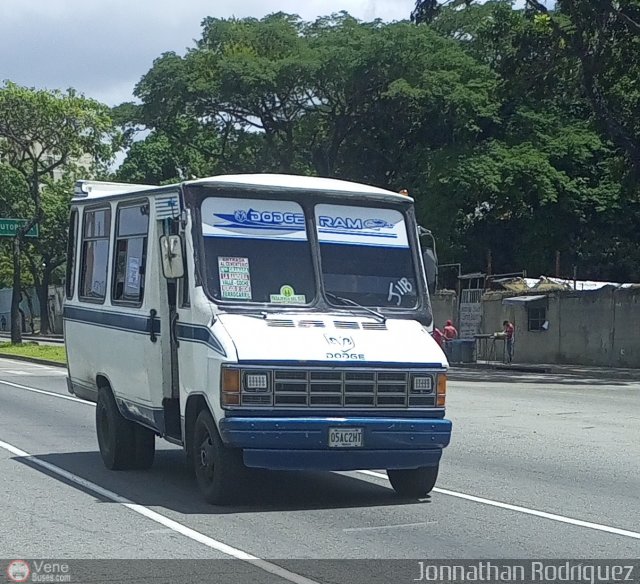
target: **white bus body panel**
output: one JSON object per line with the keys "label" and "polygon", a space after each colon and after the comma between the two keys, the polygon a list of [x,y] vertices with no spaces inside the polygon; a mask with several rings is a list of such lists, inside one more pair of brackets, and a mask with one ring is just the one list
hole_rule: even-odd
{"label": "white bus body panel", "polygon": [[[385,323],[371,317],[350,316],[343,314],[332,316],[310,313],[293,315],[284,313],[269,315],[266,319],[230,314],[220,315],[220,320],[234,342],[239,360],[246,361],[270,360],[277,361],[325,361],[338,364],[348,361],[399,363],[432,363],[446,368],[447,362],[443,353],[427,332],[418,322],[410,320],[387,319]],[[354,328],[338,328],[346,325]]]}

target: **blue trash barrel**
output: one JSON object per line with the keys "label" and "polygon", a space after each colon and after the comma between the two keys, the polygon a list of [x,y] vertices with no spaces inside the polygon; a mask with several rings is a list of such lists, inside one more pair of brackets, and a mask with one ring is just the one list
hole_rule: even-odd
{"label": "blue trash barrel", "polygon": [[475,339],[462,339],[458,341],[459,345],[459,362],[464,363],[475,363],[475,346],[476,342]]}
{"label": "blue trash barrel", "polygon": [[446,343],[445,347],[447,358],[450,363],[457,363],[461,362],[462,355],[461,354],[461,340],[451,340]]}

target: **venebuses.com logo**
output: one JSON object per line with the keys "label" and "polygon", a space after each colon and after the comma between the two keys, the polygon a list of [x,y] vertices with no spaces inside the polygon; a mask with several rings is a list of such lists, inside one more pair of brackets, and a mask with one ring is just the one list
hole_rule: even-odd
{"label": "venebuses.com logo", "polygon": [[32,583],[68,583],[72,581],[70,572],[71,570],[68,562],[62,562],[46,560],[33,560],[28,561],[20,559],[16,559],[9,562],[6,568],[6,572],[7,582],[23,583],[27,582]]}
{"label": "venebuses.com logo", "polygon": [[12,560],[8,565],[6,571],[7,576],[10,582],[27,582],[29,577],[31,574],[31,569],[29,563],[23,560]]}

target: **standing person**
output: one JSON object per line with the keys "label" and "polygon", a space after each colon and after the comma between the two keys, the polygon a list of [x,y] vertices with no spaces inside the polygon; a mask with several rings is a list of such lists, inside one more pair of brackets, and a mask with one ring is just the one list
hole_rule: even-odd
{"label": "standing person", "polygon": [[503,332],[505,336],[506,342],[507,359],[508,363],[511,363],[513,358],[514,343],[514,339],[515,327],[510,321],[506,320],[503,323]]}
{"label": "standing person", "polygon": [[440,348],[444,350],[444,336],[442,332],[439,328],[436,327],[431,334],[433,338],[440,347]]}
{"label": "standing person", "polygon": [[4,314],[3,314],[0,319],[0,322],[1,330],[4,331],[6,330],[7,320]]}
{"label": "standing person", "polygon": [[447,320],[445,325],[443,329],[443,348],[446,355],[449,360],[453,359],[452,358],[452,347],[451,342],[455,340],[458,336],[458,332],[451,320]]}
{"label": "standing person", "polygon": [[455,340],[458,336],[458,332],[451,320],[447,320],[444,329],[443,333],[444,335],[445,341],[450,341]]}

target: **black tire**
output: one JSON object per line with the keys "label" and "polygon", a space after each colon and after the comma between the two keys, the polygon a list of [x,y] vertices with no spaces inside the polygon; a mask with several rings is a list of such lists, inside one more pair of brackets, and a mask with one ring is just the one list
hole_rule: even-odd
{"label": "black tire", "polygon": [[110,389],[104,387],[99,389],[96,410],[96,428],[100,452],[105,466],[111,470],[124,470],[132,468],[135,463],[135,456],[136,446],[134,425],[120,414],[114,397]]}
{"label": "black tire", "polygon": [[132,468],[143,470],[149,469],[153,464],[155,453],[155,433],[151,430],[138,424],[135,424],[135,446],[134,463]]}
{"label": "black tire", "polygon": [[207,502],[216,505],[223,505],[232,502],[235,494],[240,485],[241,475],[244,468],[240,451],[230,449],[225,447],[220,438],[212,416],[208,411],[204,410],[199,413],[194,426],[192,448],[192,463],[199,489]]}
{"label": "black tire", "polygon": [[439,466],[434,466],[430,467],[423,467],[415,469],[390,469],[386,471],[391,484],[398,495],[409,498],[422,498],[429,494],[435,486],[438,474]]}

